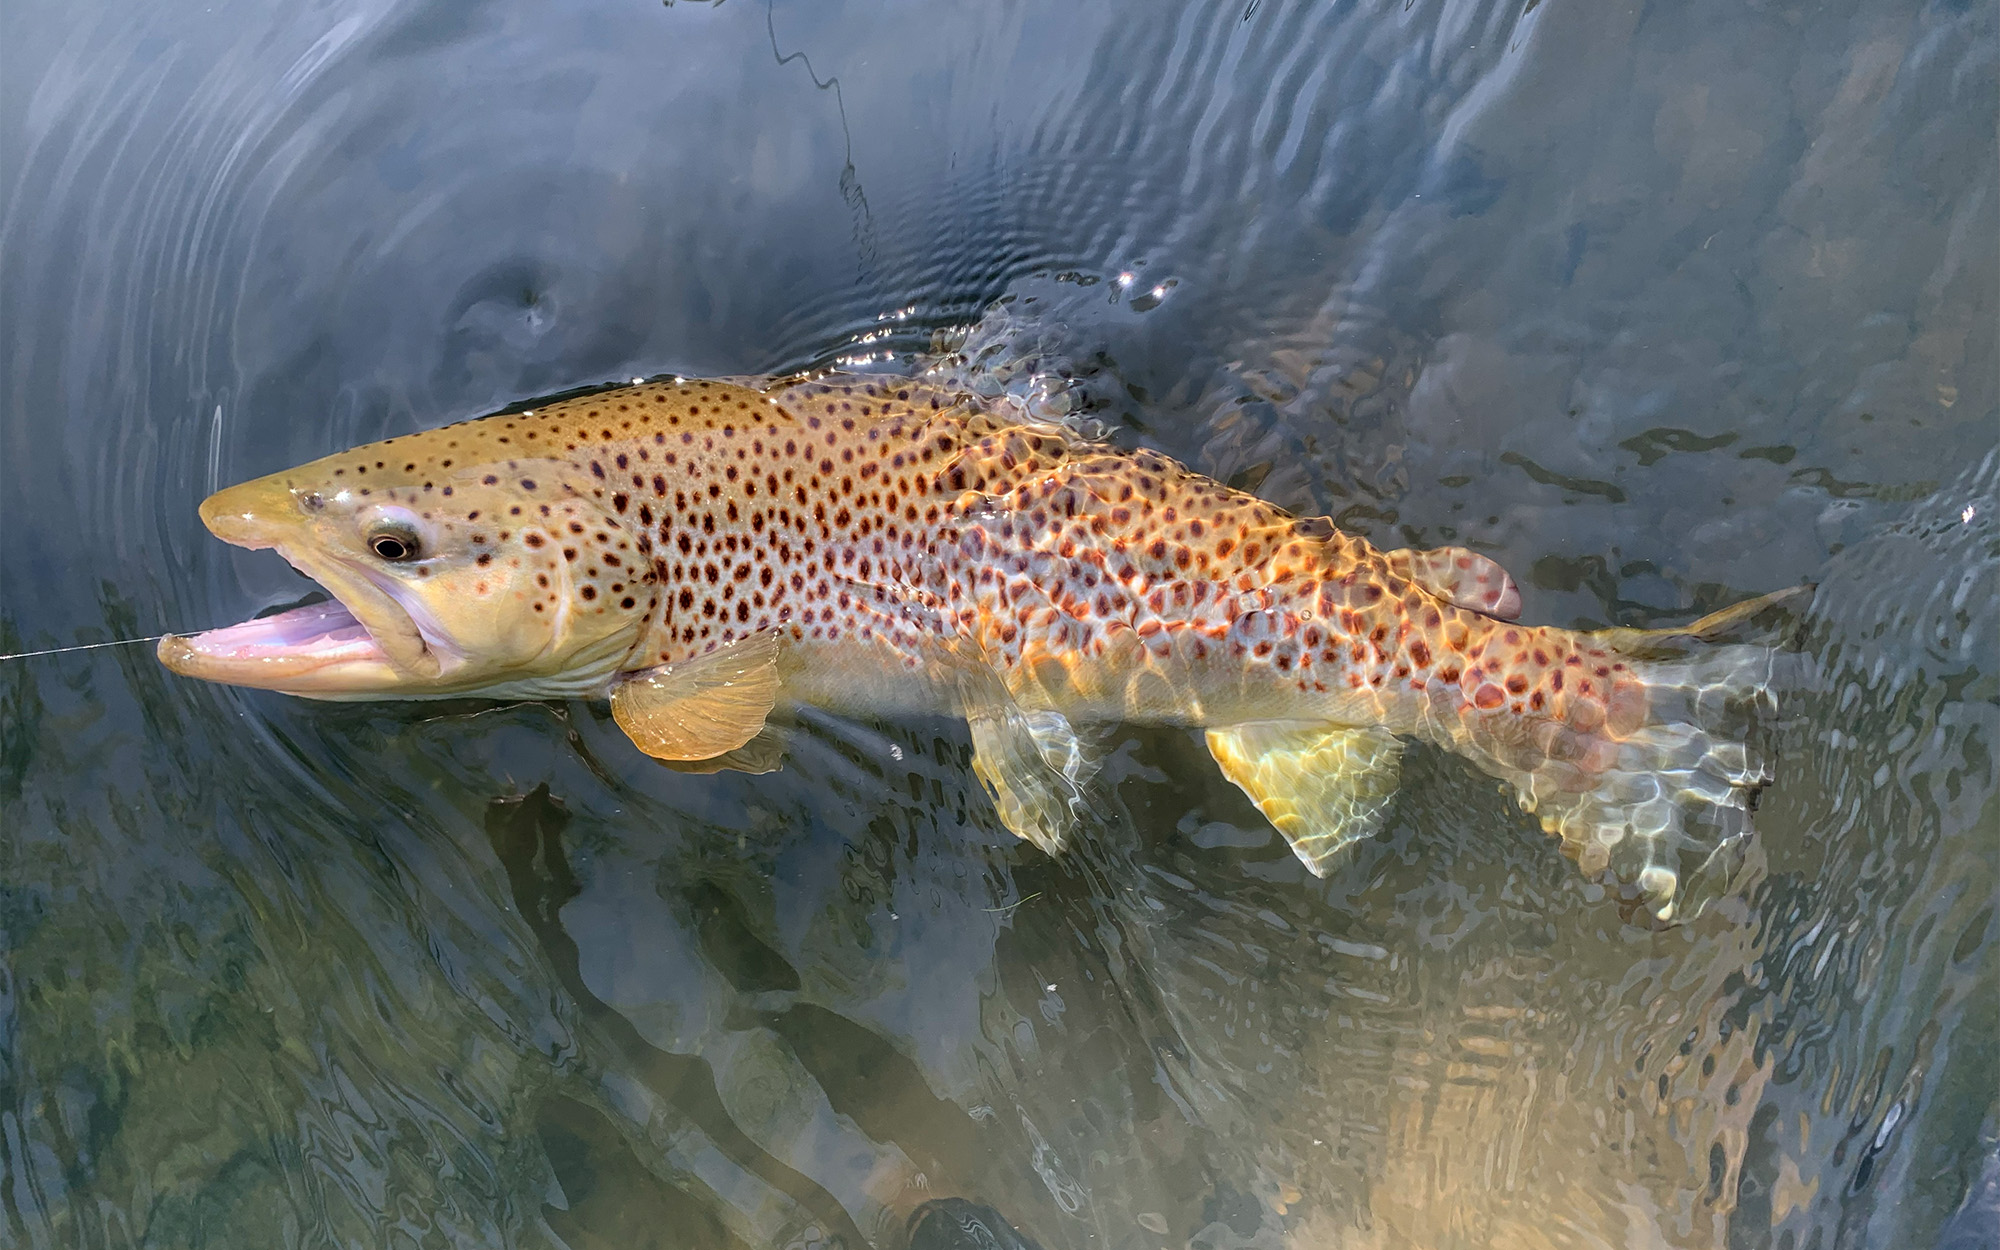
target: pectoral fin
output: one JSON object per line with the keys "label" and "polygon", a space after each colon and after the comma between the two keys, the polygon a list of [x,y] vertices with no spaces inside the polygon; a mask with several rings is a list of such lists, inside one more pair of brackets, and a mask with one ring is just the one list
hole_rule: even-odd
{"label": "pectoral fin", "polygon": [[1489,558],[1464,548],[1449,547],[1426,550],[1399,550],[1386,556],[1391,571],[1418,583],[1433,594],[1457,606],[1505,620],[1517,620],[1523,607],[1519,590],[1506,570]]}
{"label": "pectoral fin", "polygon": [[776,700],[780,684],[777,662],[780,635],[770,632],[729,644],[702,656],[640,673],[618,685],[610,695],[614,720],[644,753],[662,760],[708,760],[742,748],[759,734]]}
{"label": "pectoral fin", "polygon": [[1295,853],[1315,876],[1327,876],[1336,855],[1347,844],[1373,836],[1380,828],[1398,785],[1402,743],[1392,734],[1380,728],[1342,729],[1275,724],[1255,724],[1208,731],[1207,745],[1228,779],[1244,791],[1291,845]]}
{"label": "pectoral fin", "polygon": [[974,748],[973,769],[990,794],[1000,819],[1010,831],[1052,855],[1063,851],[1081,796],[1081,789],[1095,770],[1094,762],[1068,720],[1055,712],[1027,712],[1010,700],[972,709],[968,718]]}

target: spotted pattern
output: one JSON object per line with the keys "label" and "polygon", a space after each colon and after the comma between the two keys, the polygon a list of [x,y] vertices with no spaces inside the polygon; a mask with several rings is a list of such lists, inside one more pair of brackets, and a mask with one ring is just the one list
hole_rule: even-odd
{"label": "spotted pattern", "polygon": [[[913,670],[932,664],[941,645],[997,669],[1016,700],[1078,717],[1218,724],[1264,719],[1381,726],[1448,745],[1508,779],[1572,841],[1598,835],[1625,800],[1604,791],[1605,779],[1716,744],[1699,735],[1662,739],[1651,702],[1662,684],[1594,635],[1513,623],[1520,595],[1499,567],[1470,553],[1383,553],[1320,518],[1300,518],[1201,476],[1154,452],[1119,450],[913,382],[836,375],[790,382],[703,380],[648,382],[376,444],[331,459],[330,487],[410,508],[497,567],[468,594],[511,593],[619,643],[623,672],[676,663],[763,631],[781,630],[807,665],[816,648],[862,647]],[[1723,794],[1736,794],[1750,772],[1725,762]]]}
{"label": "spotted pattern", "polygon": [[[1122,699],[1119,714],[1178,719],[1160,700],[1201,698],[1171,667],[1233,668],[1244,700],[1366,694],[1391,726],[1483,721],[1479,713],[1533,714],[1542,727],[1525,739],[1587,770],[1591,760],[1576,739],[1608,724],[1615,733],[1644,719],[1645,697],[1621,660],[1567,631],[1513,625],[1458,606],[1411,577],[1411,552],[1386,555],[1318,518],[1299,519],[1149,451],[1113,451],[1058,427],[991,413],[921,385],[836,377],[768,387],[707,380],[646,383],[361,448],[338,459],[335,479],[464,532],[513,570],[533,570],[537,611],[554,611],[567,585],[573,613],[630,616],[644,627],[623,668],[675,662],[764,630],[785,629],[798,644],[853,642],[883,646],[919,667],[944,632],[969,642],[1015,686],[1054,704],[1101,701],[1140,665],[1161,676],[1152,698]],[[1496,601],[1492,574],[1478,569],[1470,593]]]}

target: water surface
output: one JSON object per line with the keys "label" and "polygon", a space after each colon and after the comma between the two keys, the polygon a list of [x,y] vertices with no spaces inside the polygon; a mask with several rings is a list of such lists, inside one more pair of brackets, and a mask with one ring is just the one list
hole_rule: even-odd
{"label": "water surface", "polygon": [[1100,808],[1075,856],[1055,863],[1001,831],[969,770],[962,726],[804,716],[781,774],[690,777],[643,761],[592,705],[320,705],[171,679],[143,646],[0,664],[0,1246],[1357,1247],[1991,1245],[2000,1211],[1996,619],[2000,621],[2000,268],[1999,37],[1992,5],[1875,0],[1828,3],[879,4],[376,4],[10,7],[1,14],[0,641],[8,651],[207,626],[296,598],[306,586],[277,561],[208,539],[193,510],[207,490],[335,450],[583,384],[663,373],[740,375],[956,347],[962,378],[1099,419],[1115,436],[1392,544],[1469,543],[1515,572],[1534,621],[1665,625],[1756,591],[1817,581],[1755,842],[1720,898],[1690,924],[1651,928],[1579,875],[1497,787],[1449,756],[1413,749],[1389,830],[1316,882],[1184,733],[1119,734]]}

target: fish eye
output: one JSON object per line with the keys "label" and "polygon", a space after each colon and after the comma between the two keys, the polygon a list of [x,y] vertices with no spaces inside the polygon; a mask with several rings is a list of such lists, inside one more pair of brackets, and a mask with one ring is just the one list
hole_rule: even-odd
{"label": "fish eye", "polygon": [[405,562],[416,558],[419,553],[419,545],[414,535],[404,531],[386,530],[373,535],[368,541],[369,548],[378,558],[392,562]]}

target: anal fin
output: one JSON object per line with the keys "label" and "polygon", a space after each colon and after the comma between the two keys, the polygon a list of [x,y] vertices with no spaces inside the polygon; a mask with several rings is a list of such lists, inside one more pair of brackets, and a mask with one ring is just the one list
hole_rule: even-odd
{"label": "anal fin", "polygon": [[1402,742],[1382,728],[1335,728],[1267,723],[1208,730],[1207,745],[1226,777],[1245,792],[1287,840],[1299,858],[1315,876],[1327,876],[1338,853],[1348,844],[1371,837],[1380,829],[1398,786]]}
{"label": "anal fin", "polygon": [[780,635],[772,631],[728,644],[706,654],[639,673],[615,687],[610,698],[614,721],[644,753],[662,760],[708,760],[736,751],[760,733],[779,693],[780,681],[777,664]]}

